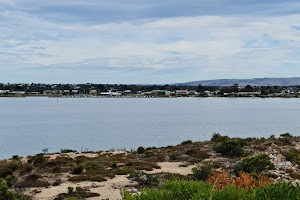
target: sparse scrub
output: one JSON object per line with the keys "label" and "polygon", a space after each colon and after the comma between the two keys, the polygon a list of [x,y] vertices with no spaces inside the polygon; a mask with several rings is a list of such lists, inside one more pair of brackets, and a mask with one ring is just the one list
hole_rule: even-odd
{"label": "sparse scrub", "polygon": [[214,133],[211,139],[211,141],[216,142],[223,142],[230,139],[228,136],[223,136],[218,133]]}
{"label": "sparse scrub", "polygon": [[220,153],[224,156],[233,157],[240,157],[244,155],[244,153],[245,153],[243,148],[244,144],[243,142],[236,140],[226,140],[222,142],[222,143],[215,146],[214,145],[214,150],[219,153]]}
{"label": "sparse scrub", "polygon": [[142,186],[157,186],[158,184],[158,180],[154,175],[148,174],[144,172],[134,172],[130,174],[128,178],[132,180],[136,181]]}
{"label": "sparse scrub", "polygon": [[68,149],[61,149],[60,152],[63,153],[77,153],[77,151],[76,150]]}
{"label": "sparse scrub", "polygon": [[261,172],[270,170],[274,169],[274,165],[271,162],[269,157],[265,154],[262,154],[260,155],[248,158],[243,159],[241,163],[236,164],[235,168],[234,166],[234,171],[236,174],[240,172],[238,171],[242,171],[250,173],[261,173]]}
{"label": "sparse scrub", "polygon": [[185,140],[187,141],[183,141],[181,144],[181,145],[185,145],[192,144],[192,141],[190,140]]}
{"label": "sparse scrub", "polygon": [[137,152],[138,154],[142,154],[146,151],[144,147],[140,146],[139,148],[138,146]]}
{"label": "sparse scrub", "polygon": [[201,165],[199,166],[198,166],[192,169],[193,175],[196,180],[200,180],[204,181],[208,178],[211,173],[212,167],[208,165]]}
{"label": "sparse scrub", "polygon": [[289,133],[284,133],[279,136],[285,138],[290,138],[295,137]]}

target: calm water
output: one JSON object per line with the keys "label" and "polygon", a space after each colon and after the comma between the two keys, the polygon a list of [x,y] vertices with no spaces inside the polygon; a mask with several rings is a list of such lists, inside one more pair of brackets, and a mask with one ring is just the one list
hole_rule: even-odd
{"label": "calm water", "polygon": [[69,148],[79,150],[107,150],[111,148],[136,148],[140,146],[164,146],[177,144],[189,139],[194,141],[201,140],[208,140],[214,132],[235,137],[267,137],[272,134],[278,135],[285,132],[300,136],[300,99],[290,99],[270,98],[266,99],[240,98],[114,98],[58,98],[37,98],[0,98],[0,158],[8,158],[15,154],[26,155],[40,153],[42,149],[49,148],[49,152],[56,152],[63,148]]}

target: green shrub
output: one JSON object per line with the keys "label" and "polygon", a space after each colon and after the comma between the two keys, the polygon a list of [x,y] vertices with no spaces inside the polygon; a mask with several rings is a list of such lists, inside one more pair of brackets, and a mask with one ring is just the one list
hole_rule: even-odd
{"label": "green shrub", "polygon": [[168,180],[158,188],[150,188],[142,190],[140,194],[133,194],[125,190],[121,190],[121,195],[123,200],[151,200],[155,199],[160,200],[200,200],[238,200],[242,199],[253,200],[278,200],[296,200],[300,199],[300,188],[299,184],[295,185],[289,183],[285,183],[281,182],[274,184],[270,184],[250,189],[242,187],[238,187],[230,185],[222,189],[216,189],[213,185],[202,182],[188,180],[190,181],[174,179],[176,180]]}
{"label": "green shrub", "polygon": [[13,155],[12,158],[12,160],[19,161],[20,159],[21,158],[17,155]]}
{"label": "green shrub", "polygon": [[150,151],[145,151],[144,154],[145,154],[145,158],[149,158],[154,156],[154,153]]}
{"label": "green shrub", "polygon": [[137,181],[140,185],[145,186],[157,186],[159,182],[158,183],[158,179],[154,176],[150,174],[148,174],[144,172],[134,172],[130,174],[128,178],[134,181]]}
{"label": "green shrub", "polygon": [[274,139],[276,139],[274,134],[273,134],[271,135],[270,135],[269,139],[268,137],[269,140]]}
{"label": "green shrub", "polygon": [[211,141],[216,142],[221,142],[231,139],[227,136],[223,136],[218,133],[214,133],[212,136]]}
{"label": "green shrub", "polygon": [[177,152],[172,152],[169,154],[170,160],[174,160],[172,161],[179,159],[180,154]]}
{"label": "green shrub", "polygon": [[138,146],[137,153],[139,154],[143,154],[145,152],[145,148],[141,146],[139,148]]}
{"label": "green shrub", "polygon": [[192,169],[193,175],[195,179],[205,181],[209,176],[210,174],[211,176],[211,171],[212,167],[208,165],[201,165],[203,166],[199,166]]}
{"label": "green shrub", "polygon": [[279,136],[281,137],[288,138],[295,137],[289,133],[284,133]]}
{"label": "green shrub", "polygon": [[219,153],[220,153],[224,156],[235,157],[239,157],[244,155],[244,149],[242,147],[244,146],[244,142],[236,140],[226,140],[219,144],[214,146],[214,150]]}
{"label": "green shrub", "polygon": [[181,145],[185,145],[192,144],[192,141],[190,140],[185,140],[187,141],[183,141],[181,144]]}
{"label": "green shrub", "polygon": [[117,169],[118,167],[118,166],[114,161],[111,166],[112,169]]}
{"label": "green shrub", "polygon": [[34,156],[28,160],[28,163],[31,163],[35,166],[37,166],[45,163],[47,159],[45,158],[43,153],[39,153],[41,154],[38,154]]}
{"label": "green shrub", "polygon": [[76,153],[77,151],[76,150],[68,149],[61,149],[60,152],[63,153]]}
{"label": "green shrub", "polygon": [[84,167],[80,165],[80,166],[75,167],[72,171],[72,174],[76,174],[77,175],[82,173],[84,169]]}
{"label": "green shrub", "polygon": [[260,173],[267,170],[271,170],[274,169],[274,165],[271,162],[269,157],[265,154],[262,154],[260,155],[248,158],[243,159],[241,163],[237,164],[234,168],[234,171],[237,175],[239,171],[243,171],[249,173]]}
{"label": "green shrub", "polygon": [[24,199],[20,194],[16,194],[10,191],[9,190],[7,185],[5,181],[3,180],[5,179],[0,178],[0,200],[20,200]]}
{"label": "green shrub", "polygon": [[293,150],[293,151],[286,153],[285,156],[287,160],[295,163],[299,165],[300,165],[300,152],[296,150]]}
{"label": "green shrub", "polygon": [[18,180],[16,177],[11,176],[7,176],[5,179],[7,186],[10,188],[16,184]]}

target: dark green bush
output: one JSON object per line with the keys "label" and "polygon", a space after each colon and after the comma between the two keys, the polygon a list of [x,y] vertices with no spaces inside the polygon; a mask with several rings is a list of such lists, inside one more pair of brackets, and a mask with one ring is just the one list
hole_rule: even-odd
{"label": "dark green bush", "polygon": [[139,154],[143,154],[145,152],[145,148],[141,146],[139,148],[138,146],[137,153]]}
{"label": "dark green bush", "polygon": [[239,171],[243,171],[249,173],[261,173],[261,172],[274,169],[274,165],[271,162],[269,157],[265,154],[262,154],[260,155],[248,158],[243,159],[241,163],[237,164],[234,168],[234,171],[237,175]]}
{"label": "dark green bush", "polygon": [[0,179],[0,200],[22,200],[24,199],[21,195],[13,193],[14,192],[9,191],[8,187],[5,181],[1,178]]}
{"label": "dark green bush", "polygon": [[137,181],[140,185],[145,186],[157,186],[159,182],[157,178],[154,176],[150,174],[148,174],[144,172],[134,172],[130,174],[128,178],[134,181]]}
{"label": "dark green bush", "polygon": [[279,136],[281,137],[288,138],[295,137],[289,133],[284,133]]}
{"label": "dark green bush", "polygon": [[243,142],[236,140],[226,140],[219,144],[214,146],[214,150],[219,153],[220,153],[224,156],[235,157],[239,157],[244,155],[244,149],[242,147],[244,146],[244,142]]}
{"label": "dark green bush", "polygon": [[180,154],[177,152],[172,152],[169,154],[170,160],[175,160],[179,159]]}
{"label": "dark green bush", "polygon": [[118,167],[118,166],[114,161],[111,166],[112,169],[117,169]]}
{"label": "dark green bush", "polygon": [[72,174],[76,174],[77,175],[82,173],[84,169],[84,167],[80,165],[81,166],[77,166],[72,170]]}
{"label": "dark green bush", "polygon": [[31,163],[35,166],[37,166],[45,163],[47,159],[45,158],[43,153],[39,153],[41,154],[38,154],[34,156],[28,160],[28,163]]}
{"label": "dark green bush", "polygon": [[212,167],[208,165],[201,165],[203,166],[199,166],[192,169],[193,175],[195,179],[205,181],[209,176],[210,174],[211,176],[211,171]]}
{"label": "dark green bush", "polygon": [[285,156],[287,160],[295,163],[299,165],[300,165],[300,152],[296,150],[293,150],[293,151],[286,153]]}
{"label": "dark green bush", "polygon": [[185,145],[192,144],[192,141],[190,140],[185,140],[187,141],[183,141],[181,144],[181,145]]}
{"label": "dark green bush", "polygon": [[216,142],[221,142],[231,139],[227,136],[223,136],[218,133],[214,133],[212,136],[211,141]]}
{"label": "dark green bush", "polygon": [[154,156],[154,153],[150,151],[145,151],[144,153],[146,158],[149,158]]}
{"label": "dark green bush", "polygon": [[68,149],[61,149],[60,152],[63,153],[76,153],[77,151],[76,150]]}

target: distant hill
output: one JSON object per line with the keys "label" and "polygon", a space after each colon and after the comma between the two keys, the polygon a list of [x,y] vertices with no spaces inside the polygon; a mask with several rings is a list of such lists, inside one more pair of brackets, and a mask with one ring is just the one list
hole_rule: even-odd
{"label": "distant hill", "polygon": [[263,78],[243,79],[221,79],[211,80],[195,81],[191,82],[181,83],[171,84],[174,85],[182,85],[197,86],[200,84],[203,86],[232,86],[233,84],[237,84],[240,86],[244,86],[248,85],[255,86],[291,86],[300,85],[300,77],[294,77],[290,78]]}

